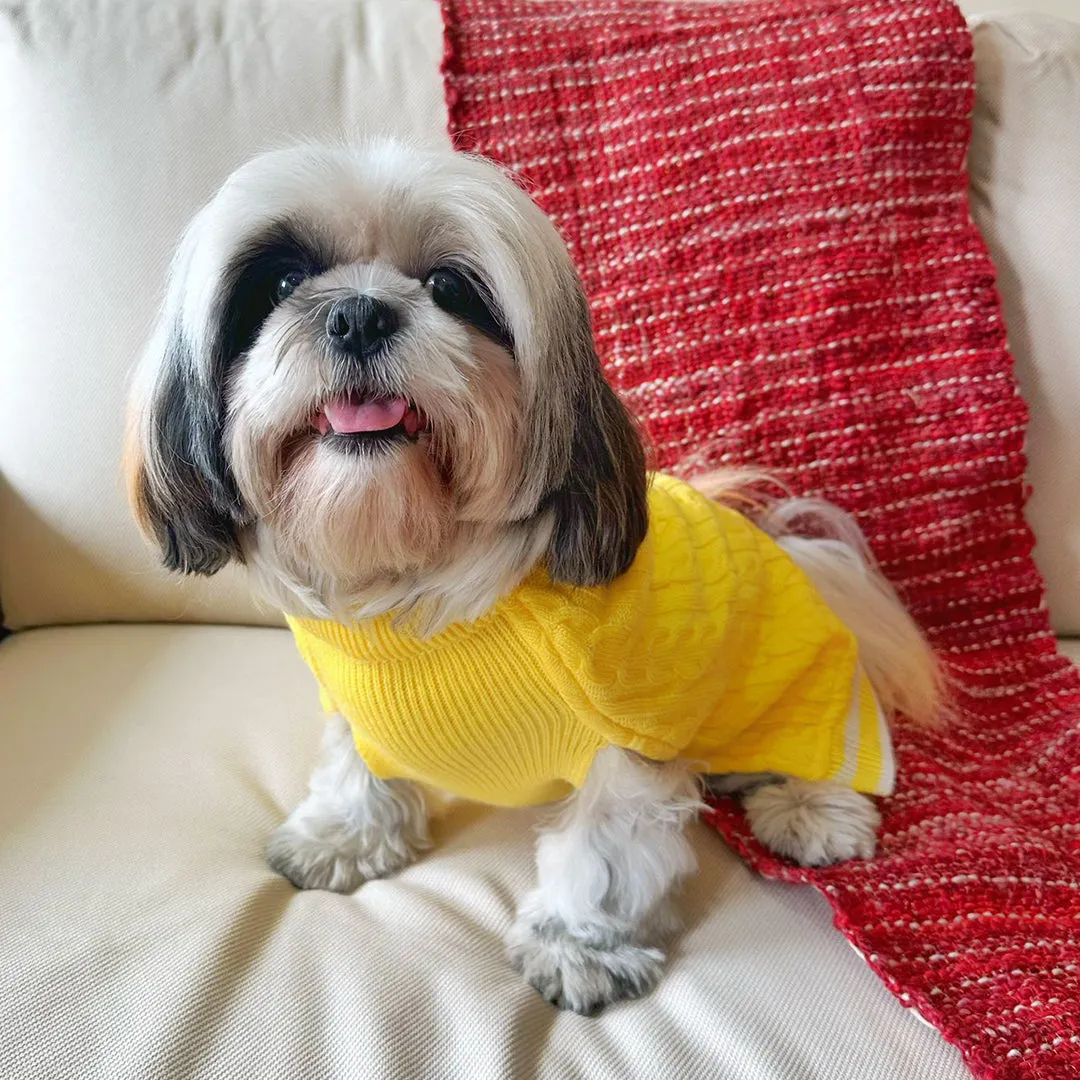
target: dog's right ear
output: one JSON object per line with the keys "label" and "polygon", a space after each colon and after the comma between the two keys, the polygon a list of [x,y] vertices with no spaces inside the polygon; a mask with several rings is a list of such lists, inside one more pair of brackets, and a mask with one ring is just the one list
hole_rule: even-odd
{"label": "dog's right ear", "polygon": [[129,497],[138,524],[146,536],[158,546],[168,569],[188,574],[212,575],[232,559],[243,560],[238,531],[243,519],[242,506],[223,452],[223,406],[220,365],[200,363],[175,317],[163,323],[144,359],[139,381],[133,389],[125,455],[125,468]]}

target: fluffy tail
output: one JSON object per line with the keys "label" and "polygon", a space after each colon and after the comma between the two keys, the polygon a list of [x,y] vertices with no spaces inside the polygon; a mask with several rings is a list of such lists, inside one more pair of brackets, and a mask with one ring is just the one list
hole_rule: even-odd
{"label": "fluffy tail", "polygon": [[755,493],[769,477],[759,472],[730,470],[710,473],[691,479],[693,486],[712,499],[740,508],[753,508],[757,524],[777,541],[814,584],[832,610],[856,636],[862,664],[884,708],[890,715],[900,711],[918,724],[933,725],[943,718],[944,682],[940,666],[914,619],[908,614],[892,586],[881,573],[854,517],[823,500],[807,498],[772,499]]}

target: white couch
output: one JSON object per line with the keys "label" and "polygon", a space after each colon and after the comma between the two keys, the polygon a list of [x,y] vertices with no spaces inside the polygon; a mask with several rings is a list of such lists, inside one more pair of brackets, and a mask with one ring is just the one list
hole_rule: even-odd
{"label": "white couch", "polygon": [[[0,1075],[4,1080],[153,1078],[724,1077],[730,1080],[949,1080],[967,1075],[958,1051],[893,998],[840,935],[816,892],[759,880],[703,826],[694,833],[702,868],[686,894],[687,929],[655,994],[591,1020],[550,1010],[505,965],[500,938],[530,877],[534,813],[459,806],[437,825],[437,851],[405,873],[346,896],[297,892],[262,863],[264,838],[301,795],[320,726],[315,690],[276,614],[254,608],[238,576],[182,583],[163,576],[129,522],[118,468],[125,376],[154,315],[170,248],[186,218],[235,164],[284,137],[385,129],[445,144],[440,12],[432,0],[32,0],[0,6],[0,253],[0,596],[11,635],[0,646]],[[1080,333],[1080,25],[1008,14],[989,17],[976,29],[979,84],[971,162],[974,210],[999,266],[1010,336],[1033,415],[1030,440],[1033,521],[1057,631],[1080,636]],[[1042,6],[1080,19],[1080,0]]]}

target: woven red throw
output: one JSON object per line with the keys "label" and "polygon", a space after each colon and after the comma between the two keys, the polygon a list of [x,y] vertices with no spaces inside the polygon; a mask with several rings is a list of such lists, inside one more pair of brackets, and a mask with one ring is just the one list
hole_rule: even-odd
{"label": "woven red throw", "polygon": [[447,101],[457,145],[489,154],[515,171],[566,237],[590,296],[598,346],[611,381],[647,426],[661,467],[686,470],[688,455],[704,450],[709,463],[751,463],[779,471],[799,491],[824,494],[857,514],[884,566],[930,634],[956,682],[956,719],[946,732],[899,731],[900,788],[885,804],[879,857],[818,872],[787,867],[755,845],[733,806],[717,805],[712,821],[763,873],[820,887],[835,909],[837,924],[896,995],[957,1043],[976,1076],[998,1078],[1080,1076],[1080,797],[1080,678],[1054,646],[1023,513],[1025,408],[1014,381],[990,259],[969,216],[964,165],[973,95],[972,42],[961,15],[945,0],[787,0],[729,4],[628,0],[445,0]]}

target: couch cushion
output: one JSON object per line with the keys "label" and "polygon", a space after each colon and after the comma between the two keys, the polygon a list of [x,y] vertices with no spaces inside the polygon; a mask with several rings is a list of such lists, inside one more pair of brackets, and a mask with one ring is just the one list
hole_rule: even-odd
{"label": "couch cushion", "polygon": [[319,733],[317,694],[286,632],[271,629],[117,626],[31,630],[0,643],[0,680],[5,700],[0,739],[0,1055],[5,1078],[168,1077],[423,1078],[474,1076],[726,1078],[730,1080],[958,1079],[966,1075],[957,1051],[896,1001],[841,937],[816,891],[759,880],[705,827],[693,832],[702,867],[684,897],[688,927],[655,994],[591,1020],[551,1010],[509,970],[500,938],[531,878],[531,842],[537,814],[459,805],[436,827],[437,849],[397,878],[364,886],[352,896],[298,892],[264,866],[260,850],[269,832],[300,796]]}
{"label": "couch cushion", "polygon": [[1033,494],[1027,512],[1037,537],[1036,560],[1047,581],[1049,606],[1055,627],[1061,632],[1080,633],[1080,433],[1075,420],[1080,411],[1080,226],[1077,180],[1080,169],[1080,25],[1043,15],[1013,15],[983,22],[975,28],[977,95],[969,163],[973,212],[997,266],[1005,320],[1021,386],[1032,411],[1027,446]]}
{"label": "couch cushion", "polygon": [[233,622],[278,620],[252,606],[239,574],[182,582],[167,577],[132,525],[123,494],[119,465],[126,377],[156,314],[169,257],[186,221],[234,167],[265,147],[298,138],[332,138],[382,131],[444,143],[446,121],[439,67],[443,44],[438,6],[425,0],[102,0],[30,0],[0,8],[0,247],[7,261],[0,343],[0,594],[9,626],[111,619],[196,619]]}

